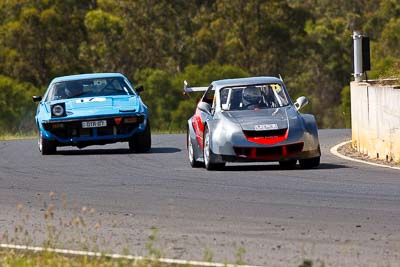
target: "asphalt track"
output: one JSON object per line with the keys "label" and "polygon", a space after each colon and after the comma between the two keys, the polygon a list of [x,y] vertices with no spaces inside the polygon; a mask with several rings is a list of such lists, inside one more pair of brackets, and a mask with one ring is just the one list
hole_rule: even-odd
{"label": "asphalt track", "polygon": [[240,262],[253,265],[276,266],[297,266],[305,259],[311,259],[314,263],[323,262],[328,266],[400,266],[400,171],[352,162],[336,157],[328,151],[331,147],[350,138],[350,130],[320,130],[322,157],[320,168],[309,170],[281,170],[277,164],[230,164],[222,171],[207,171],[203,169],[192,169],[187,161],[184,135],[153,135],[153,147],[150,153],[132,154],[128,152],[126,143],[88,147],[81,150],[68,147],[60,149],[56,155],[40,156],[35,140],[0,141],[0,243],[15,243],[41,246],[44,240],[50,240],[52,246],[59,248],[86,249],[137,255],[159,254],[163,257],[193,260],[208,260],[231,263]]}

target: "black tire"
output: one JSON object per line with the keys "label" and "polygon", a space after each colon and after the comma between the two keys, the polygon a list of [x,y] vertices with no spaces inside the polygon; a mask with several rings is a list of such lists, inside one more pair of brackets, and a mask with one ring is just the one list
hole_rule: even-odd
{"label": "black tire", "polygon": [[38,148],[42,155],[48,155],[55,154],[56,152],[56,146],[54,142],[46,139],[43,136],[41,131],[39,129],[38,140]]}
{"label": "black tire", "polygon": [[279,161],[279,164],[281,168],[286,169],[294,169],[296,166],[297,160],[287,160],[283,161]]}
{"label": "black tire", "polygon": [[137,153],[141,153],[148,152],[151,148],[151,131],[150,122],[151,121],[147,120],[146,127],[144,131],[142,132],[136,133],[129,142],[129,149]]}
{"label": "black tire", "polygon": [[202,167],[203,165],[203,163],[196,160],[194,153],[193,144],[191,140],[189,132],[187,134],[187,143],[188,157],[190,165],[194,168]]}
{"label": "black tire", "polygon": [[203,148],[204,165],[207,170],[218,170],[224,168],[226,164],[225,162],[221,163],[215,163],[215,157],[211,150],[210,143],[210,133],[208,127],[206,127],[204,131]]}
{"label": "black tire", "polygon": [[316,158],[312,158],[299,160],[299,163],[302,169],[310,169],[318,167],[320,164],[320,157],[314,157]]}

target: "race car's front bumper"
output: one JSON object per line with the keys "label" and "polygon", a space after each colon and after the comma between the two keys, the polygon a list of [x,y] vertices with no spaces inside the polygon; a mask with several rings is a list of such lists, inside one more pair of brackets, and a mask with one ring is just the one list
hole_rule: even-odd
{"label": "race car's front bumper", "polygon": [[[53,119],[42,122],[40,128],[45,139],[56,141],[57,145],[61,146],[66,145],[71,145],[84,146],[96,144],[104,144],[121,141],[126,141],[139,131],[144,131],[146,122],[144,114],[132,114],[130,115],[114,115],[79,118],[67,119]],[[87,128],[83,127],[83,122],[96,122],[99,121],[105,122],[105,126],[99,127],[91,127]]]}
{"label": "race car's front bumper", "polygon": [[251,162],[272,161],[276,161],[297,160],[311,158],[320,157],[321,153],[319,148],[314,150],[304,151],[300,150],[303,145],[304,144],[299,143],[295,144],[270,147],[261,148],[259,147],[235,147],[236,155],[216,155],[221,161],[234,162]]}
{"label": "race car's front bumper", "polygon": [[[240,132],[232,135],[225,135],[213,139],[212,150],[215,159],[220,162],[226,162],[241,161],[245,162],[268,161],[277,161],[296,160],[319,157],[321,156],[318,137],[308,132],[297,131],[293,134],[281,133],[286,136],[282,140],[279,136],[271,138],[261,138],[258,140],[249,137]],[[277,140],[272,142],[270,142],[271,140]]]}

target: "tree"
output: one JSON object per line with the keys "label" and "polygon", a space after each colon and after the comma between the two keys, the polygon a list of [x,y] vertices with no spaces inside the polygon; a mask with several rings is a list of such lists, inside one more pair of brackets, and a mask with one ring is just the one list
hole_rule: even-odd
{"label": "tree", "polygon": [[80,54],[82,59],[89,63],[93,71],[98,72],[123,72],[120,63],[125,55],[120,53],[120,48],[123,43],[123,35],[122,35],[124,28],[122,19],[118,17],[99,9],[87,11],[84,22],[87,33],[87,41],[82,42],[80,46]]}
{"label": "tree", "polygon": [[39,90],[29,83],[18,83],[17,81],[5,76],[0,75],[0,129],[11,132],[16,131],[22,131],[31,130],[34,125],[34,114],[35,106],[31,99],[32,95],[39,94]]}
{"label": "tree", "polygon": [[82,2],[77,0],[70,0],[68,1],[8,1],[8,5],[6,11],[10,16],[0,27],[0,32],[3,37],[0,41],[0,57],[3,59],[0,64],[0,72],[5,74],[18,80],[32,83],[37,86],[44,86],[52,77],[62,75],[81,72],[88,69],[86,64],[79,59],[79,46],[85,35],[85,30],[83,24],[83,14],[95,4],[91,1]]}
{"label": "tree", "polygon": [[0,0],[0,75],[10,78],[17,84],[29,83],[38,88],[44,88],[53,77],[78,73],[101,72],[120,72],[144,84],[147,89],[143,97],[154,112],[152,116],[158,128],[171,128],[183,127],[190,110],[196,104],[194,99],[188,100],[181,95],[182,80],[187,79],[193,84],[206,85],[212,80],[230,77],[229,69],[236,75],[260,75],[283,76],[293,98],[304,95],[310,99],[310,104],[302,111],[315,113],[320,127],[343,127],[347,124],[342,105],[348,105],[344,88],[351,82],[352,30],[360,30],[371,38],[371,70],[368,78],[399,76],[400,54],[397,48],[400,38],[400,2],[395,0],[330,1],[326,0],[272,0],[267,2],[260,0],[217,0],[213,1],[185,0],[90,0],[86,1],[70,0]]}

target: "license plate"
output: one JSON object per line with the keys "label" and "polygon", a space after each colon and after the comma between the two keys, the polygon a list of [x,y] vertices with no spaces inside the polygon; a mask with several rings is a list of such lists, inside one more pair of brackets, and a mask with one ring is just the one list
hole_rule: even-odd
{"label": "license plate", "polygon": [[100,120],[98,121],[83,121],[82,124],[82,128],[89,128],[106,127],[107,125],[107,121],[105,120]]}

